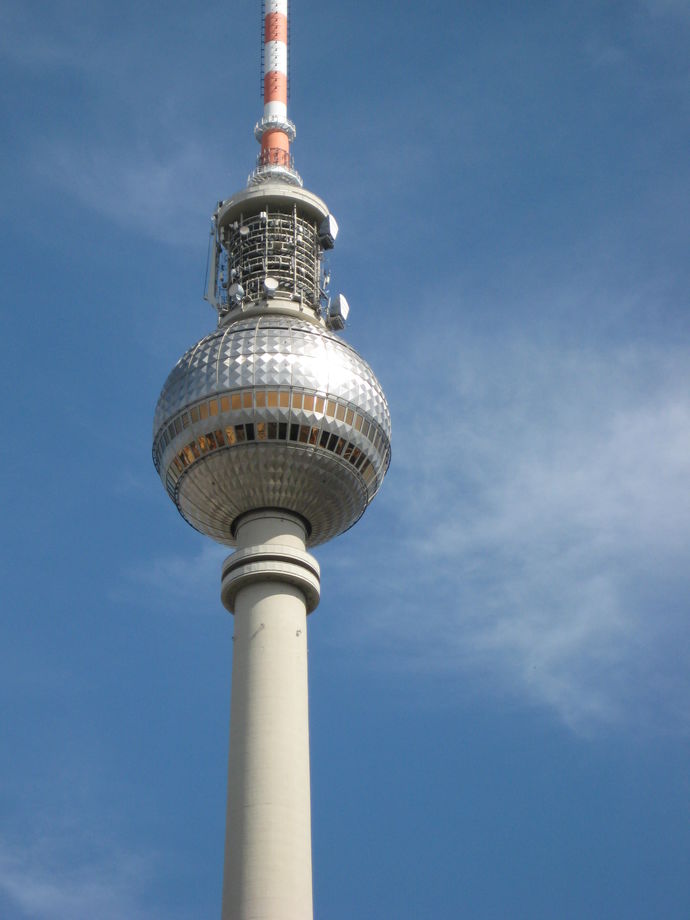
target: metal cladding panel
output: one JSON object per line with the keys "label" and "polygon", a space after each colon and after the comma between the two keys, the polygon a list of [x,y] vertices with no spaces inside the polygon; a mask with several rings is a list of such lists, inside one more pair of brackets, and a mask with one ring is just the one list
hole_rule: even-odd
{"label": "metal cladding panel", "polygon": [[[230,528],[238,515],[258,507],[280,507],[300,514],[311,523],[310,546],[325,541],[350,527],[362,514],[380,486],[390,459],[390,416],[383,392],[368,364],[350,346],[322,327],[286,316],[272,314],[240,320],[205,337],[182,357],[167,379],[159,400],[154,419],[154,458],[163,481],[183,516],[197,529],[228,545],[235,545]],[[280,391],[285,401],[277,406],[275,394]],[[273,406],[268,403],[267,393],[273,393]],[[277,422],[285,429],[279,435]]]}
{"label": "metal cladding panel", "polygon": [[[389,437],[390,433],[390,418],[384,394],[369,365],[348,345],[331,333],[309,323],[285,317],[273,316],[240,321],[225,329],[219,329],[203,339],[182,357],[169,376],[163,388],[156,410],[154,421],[154,436],[167,419],[198,399],[230,389],[258,386],[299,386],[328,394],[359,406],[381,425]],[[265,337],[262,353],[270,353],[274,356],[271,362],[259,359],[255,345],[256,334],[260,329]]]}
{"label": "metal cladding panel", "polygon": [[[261,507],[277,507],[298,513],[309,521],[311,529],[310,545],[325,542],[353,525],[365,510],[368,502],[367,495],[354,471],[349,471],[344,463],[324,453],[295,445],[269,444],[247,444],[225,451],[209,455],[193,466],[181,483],[178,504],[181,514],[195,528],[224,544],[235,545],[231,527],[239,515]],[[317,480],[321,487],[314,488]]]}

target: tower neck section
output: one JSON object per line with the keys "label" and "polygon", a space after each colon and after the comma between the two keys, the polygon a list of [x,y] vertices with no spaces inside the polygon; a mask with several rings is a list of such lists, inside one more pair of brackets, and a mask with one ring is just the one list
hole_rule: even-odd
{"label": "tower neck section", "polygon": [[263,97],[264,103],[263,116],[256,126],[255,135],[261,146],[256,168],[250,177],[250,184],[256,184],[271,179],[277,179],[301,186],[301,180],[293,165],[290,147],[297,131],[287,115],[288,89],[288,60],[289,50],[288,27],[288,0],[264,0],[263,39]]}

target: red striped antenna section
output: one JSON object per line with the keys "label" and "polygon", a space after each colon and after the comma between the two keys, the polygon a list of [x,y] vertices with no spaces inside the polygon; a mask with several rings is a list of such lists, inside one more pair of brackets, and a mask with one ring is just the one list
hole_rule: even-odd
{"label": "red striped antenna section", "polygon": [[290,145],[296,134],[294,125],[289,119],[287,113],[288,91],[288,0],[263,0],[264,19],[262,24],[263,40],[262,68],[264,109],[262,120],[256,125],[255,133],[261,145],[258,166],[253,178],[258,181],[271,177],[281,177],[288,181],[301,183],[292,166]]}

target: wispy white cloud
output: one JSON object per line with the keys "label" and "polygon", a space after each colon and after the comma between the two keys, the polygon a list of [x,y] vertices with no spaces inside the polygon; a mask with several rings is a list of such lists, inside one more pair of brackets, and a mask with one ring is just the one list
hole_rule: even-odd
{"label": "wispy white cloud", "polygon": [[[127,569],[119,583],[118,596],[125,594],[131,602],[140,602],[143,594],[147,608],[157,599],[169,609],[172,598],[186,609],[217,611],[219,604],[221,563],[232,552],[229,548],[206,541],[196,555],[170,554],[161,555],[139,565]],[[203,598],[208,598],[208,603],[203,603]],[[179,526],[184,526],[181,520]]]}
{"label": "wispy white cloud", "polygon": [[198,241],[200,223],[207,220],[208,202],[213,202],[221,167],[201,144],[186,140],[165,146],[157,152],[151,149],[119,150],[109,144],[85,146],[64,139],[64,141],[42,143],[33,160],[35,172],[73,195],[87,207],[122,226],[136,230],[162,242],[182,244]]}
{"label": "wispy white cloud", "polygon": [[9,0],[0,7],[0,59],[19,67],[35,71],[41,71],[80,65],[84,60],[83,55],[78,53],[77,43],[73,39],[71,43],[63,37],[56,35],[54,31],[38,18],[32,16],[27,4],[18,4]]}
{"label": "wispy white cloud", "polygon": [[639,0],[639,4],[642,9],[647,11],[654,16],[669,16],[690,22],[690,3],[686,0]]}
{"label": "wispy white cloud", "polygon": [[495,689],[548,706],[570,725],[583,731],[601,723],[653,721],[675,729],[690,700],[690,687],[676,651],[690,640],[686,621],[690,532],[690,378],[686,350],[640,346],[597,351],[545,344],[478,342],[456,330],[457,341],[420,344],[411,389],[397,395],[394,466],[383,502],[404,538],[378,548],[379,570],[388,572],[379,592],[377,616],[366,619],[399,660],[414,668],[486,677]]}
{"label": "wispy white cloud", "polygon": [[148,858],[115,852],[101,853],[84,862],[83,850],[79,859],[64,858],[71,850],[70,841],[44,838],[41,842],[29,847],[15,845],[0,839],[0,893],[11,911],[10,917],[38,920],[119,920],[157,920],[163,913],[145,905],[145,890],[153,875],[154,861]]}
{"label": "wispy white cloud", "polygon": [[[110,7],[73,1],[42,12],[12,0],[0,9],[0,60],[11,71],[30,72],[37,101],[36,119],[22,112],[13,131],[14,181],[26,171],[31,186],[62,190],[92,211],[121,226],[173,245],[199,241],[199,233],[225,184],[224,176],[232,173],[232,154],[209,141],[217,126],[204,120],[215,114],[208,93],[206,68],[182,68],[170,65],[208,41],[209,21],[215,14],[208,10],[190,19],[186,33],[172,29],[163,48],[159,35],[160,19],[149,11],[137,11],[129,29]],[[67,93],[59,99],[66,108],[52,105],[55,75],[75,86],[72,100]],[[249,127],[246,146],[251,149]]]}
{"label": "wispy white cloud", "polygon": [[621,47],[603,39],[598,35],[589,39],[586,44],[584,50],[587,58],[595,68],[614,68],[626,63],[628,59],[625,51]]}

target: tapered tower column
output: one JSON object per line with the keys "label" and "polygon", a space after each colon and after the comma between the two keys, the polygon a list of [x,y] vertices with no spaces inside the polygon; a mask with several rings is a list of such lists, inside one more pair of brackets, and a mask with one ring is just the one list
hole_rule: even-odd
{"label": "tapered tower column", "polygon": [[222,920],[312,920],[311,833],[306,616],[319,604],[319,567],[315,559],[305,551],[306,526],[293,514],[264,510],[245,514],[236,527],[237,551],[224,562],[221,595],[224,604],[235,616],[232,681],[230,745]]}

